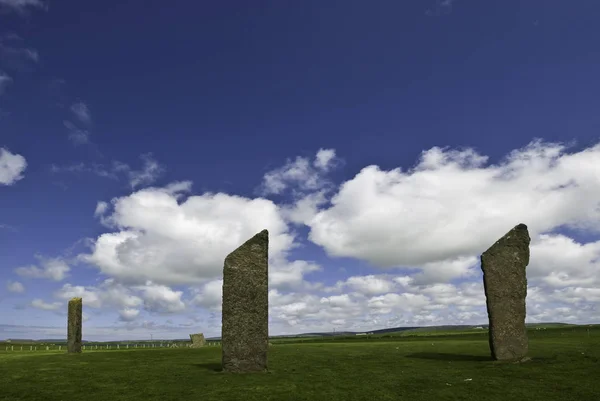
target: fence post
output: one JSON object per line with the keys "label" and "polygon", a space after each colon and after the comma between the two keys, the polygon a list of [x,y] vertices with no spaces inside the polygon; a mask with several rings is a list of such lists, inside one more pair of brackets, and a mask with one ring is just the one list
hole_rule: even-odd
{"label": "fence post", "polygon": [[118,343],[117,345],[117,349],[120,349],[120,345]]}
{"label": "fence post", "polygon": [[62,346],[59,346],[59,352],[62,348]]}
{"label": "fence post", "polygon": [[49,350],[49,346],[46,346],[46,350],[48,351]]}

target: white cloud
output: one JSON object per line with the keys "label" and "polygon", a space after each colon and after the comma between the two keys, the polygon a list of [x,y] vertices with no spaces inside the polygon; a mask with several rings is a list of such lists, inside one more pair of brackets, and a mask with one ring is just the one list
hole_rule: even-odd
{"label": "white cloud", "polygon": [[[331,207],[321,210],[309,219],[304,218],[310,228],[309,239],[324,248],[330,256],[359,258],[382,268],[405,266],[423,268],[425,281],[443,273],[444,280],[469,274],[469,266],[475,259],[470,259],[484,251],[509,230],[518,223],[527,223],[532,238],[563,225],[600,231],[600,210],[597,200],[600,196],[600,145],[567,155],[564,146],[536,141],[524,148],[514,151],[501,164],[485,166],[487,158],[470,149],[459,151],[444,150],[436,147],[424,152],[416,167],[407,173],[399,169],[384,172],[376,166],[366,167],[352,179],[344,183],[331,201]],[[439,263],[449,264],[441,270]]]}
{"label": "white cloud", "polygon": [[162,285],[158,285],[149,281],[143,286],[138,286],[137,289],[141,290],[143,294],[144,306],[145,309],[151,312],[160,313],[175,313],[183,311],[185,309],[185,305],[181,299],[183,292],[181,291],[174,291],[169,287]]}
{"label": "white cloud", "polygon": [[310,273],[323,270],[319,265],[302,260],[297,260],[292,262],[288,262],[283,260],[275,260],[270,267],[269,276],[269,286],[272,288],[285,288],[289,289],[306,288],[310,287],[310,284],[304,280],[304,276]]}
{"label": "white cloud", "polygon": [[62,305],[60,302],[49,303],[45,303],[43,300],[39,299],[34,299],[31,303],[30,305],[35,308],[50,311],[54,311],[59,309]]}
{"label": "white cloud", "polygon": [[0,148],[0,185],[12,185],[23,178],[23,173],[27,166],[26,159],[20,155],[11,153],[7,148]]}
{"label": "white cloud", "polygon": [[376,295],[391,292],[394,288],[394,283],[384,278],[373,275],[369,275],[365,276],[354,276],[350,277],[344,282],[338,283],[343,287],[356,291],[366,295]]}
{"label": "white cloud", "polygon": [[97,287],[91,286],[76,286],[69,284],[64,284],[62,288],[55,292],[54,296],[60,299],[67,300],[76,297],[81,297],[85,306],[93,308],[102,308],[133,309],[142,306],[144,301],[141,297],[134,294],[134,290],[117,282],[113,279],[107,279]]}
{"label": "white cloud", "polygon": [[201,289],[192,289],[192,291],[196,293],[195,297],[192,300],[190,304],[204,307],[204,308],[217,311],[221,311],[222,307],[222,290],[223,282],[222,278],[217,280],[212,280],[202,285]]}
{"label": "white cloud", "polygon": [[87,125],[91,123],[91,114],[89,109],[87,105],[80,101],[71,105],[70,109],[71,111],[79,121]]}
{"label": "white cloud", "polygon": [[317,153],[314,160],[313,165],[320,170],[327,171],[333,167],[336,163],[336,153],[334,149],[326,149],[320,148]]}
{"label": "white cloud", "polygon": [[82,286],[74,286],[67,283],[60,289],[55,293],[55,297],[65,300],[69,300],[73,298],[82,298],[82,301],[85,307],[97,308],[101,307],[102,303],[100,296],[95,288],[90,289]]}
{"label": "white cloud", "polygon": [[119,316],[121,321],[128,322],[134,321],[139,315],[140,314],[140,310],[131,308],[127,308],[119,311]]}
{"label": "white cloud", "polygon": [[108,203],[103,201],[99,201],[97,204],[94,214],[94,217],[98,217],[103,215],[107,210],[109,205],[108,204]]}
{"label": "white cloud", "polygon": [[134,189],[140,186],[147,185],[154,183],[164,172],[165,168],[161,165],[153,158],[151,153],[141,155],[144,164],[141,170],[131,171],[129,173],[129,177],[131,188]]}
{"label": "white cloud", "polygon": [[41,267],[35,265],[19,267],[14,270],[20,276],[32,278],[44,278],[56,281],[60,281],[66,278],[70,270],[70,268],[66,261],[61,258],[46,258],[38,255],[34,256],[39,260],[39,264]]}
{"label": "white cloud", "polygon": [[[148,280],[162,285],[185,284],[200,284],[209,279],[221,278],[224,258],[248,239],[265,228],[269,230],[269,257],[281,267],[281,272],[297,276],[298,270],[305,271],[309,267],[297,265],[290,272],[285,261],[285,255],[294,246],[294,236],[288,232],[288,228],[274,203],[265,199],[251,199],[219,193],[184,197],[190,188],[190,182],[174,183],[164,188],[146,188],[130,195],[112,200],[113,213],[102,220],[117,231],[103,234],[97,238],[91,253],[79,258],[98,267],[101,272],[124,282],[144,283]],[[276,277],[279,272],[273,267],[270,272]]]}
{"label": "white cloud", "polygon": [[0,95],[2,95],[3,94],[6,87],[13,81],[11,77],[1,71],[0,72]]}
{"label": "white cloud", "polygon": [[292,186],[302,191],[313,191],[332,185],[323,175],[331,169],[338,161],[335,157],[335,151],[332,149],[320,149],[317,153],[314,162],[311,164],[308,158],[302,157],[297,157],[294,161],[288,160],[284,166],[267,172],[264,176],[260,191],[263,195],[276,194],[281,194],[287,189]]}
{"label": "white cloud", "polygon": [[530,263],[526,270],[529,282],[553,288],[576,287],[600,287],[600,241],[581,244],[566,236],[557,234],[541,235],[532,241]]}
{"label": "white cloud", "polygon": [[7,288],[9,292],[18,293],[22,293],[26,290],[25,289],[22,283],[15,281],[9,281],[7,284]]}

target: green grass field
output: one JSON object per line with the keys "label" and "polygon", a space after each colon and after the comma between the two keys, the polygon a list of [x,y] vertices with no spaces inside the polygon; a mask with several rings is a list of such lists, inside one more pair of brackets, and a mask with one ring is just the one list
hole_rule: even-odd
{"label": "green grass field", "polygon": [[220,372],[220,347],[208,347],[201,349],[137,349],[89,352],[71,356],[62,352],[0,352],[0,400],[63,400],[68,401],[151,400],[236,400],[309,400],[314,401],[383,400],[432,401],[453,400],[504,401],[509,400],[546,401],[559,400],[596,401],[600,399],[600,327],[589,329],[548,329],[544,334],[530,333],[530,361],[520,364],[491,362],[486,336],[471,334],[382,338],[358,341],[330,341],[276,344],[269,348],[269,373],[234,375]]}

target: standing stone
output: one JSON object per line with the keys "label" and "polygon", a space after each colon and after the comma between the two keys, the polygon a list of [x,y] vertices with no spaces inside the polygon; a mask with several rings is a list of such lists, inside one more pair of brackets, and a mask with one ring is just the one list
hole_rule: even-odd
{"label": "standing stone", "polygon": [[68,322],[67,345],[68,353],[81,353],[82,349],[82,298],[72,298],[68,304]]}
{"label": "standing stone", "polygon": [[481,264],[489,324],[489,342],[492,358],[496,360],[512,360],[524,358],[528,351],[528,339],[525,323],[527,286],[526,267],[529,263],[530,255],[529,245],[530,239],[526,224],[518,224],[481,255]]}
{"label": "standing stone", "polygon": [[227,256],[224,262],[223,279],[222,324],[222,366],[224,371],[239,373],[248,372],[263,372],[267,370],[268,330],[268,231],[264,230],[257,234]]}
{"label": "standing stone", "polygon": [[190,348],[200,348],[205,346],[206,342],[203,333],[198,333],[196,334],[190,334],[190,338],[192,343]]}

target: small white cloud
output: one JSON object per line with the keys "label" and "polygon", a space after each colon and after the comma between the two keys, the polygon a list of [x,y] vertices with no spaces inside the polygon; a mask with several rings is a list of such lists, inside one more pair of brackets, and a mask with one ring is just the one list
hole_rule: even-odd
{"label": "small white cloud", "polygon": [[54,311],[60,308],[63,305],[59,302],[49,303],[47,303],[40,299],[34,299],[31,303],[30,305],[35,308],[50,311]]}
{"label": "small white cloud", "polygon": [[312,164],[310,162],[308,158],[298,156],[294,161],[288,159],[285,165],[279,168],[270,171],[265,174],[259,190],[263,195],[276,194],[281,194],[288,188],[293,187],[302,191],[315,191],[326,187],[331,186],[331,182],[325,178],[323,174],[331,170],[337,160],[335,157],[335,150],[331,149],[319,149]]}
{"label": "small white cloud", "polygon": [[130,322],[136,319],[139,315],[140,314],[140,310],[131,308],[126,308],[119,311],[119,319],[122,321],[126,322]]}
{"label": "small white cloud", "polygon": [[14,281],[16,282],[9,281],[7,284],[7,288],[9,292],[18,293],[22,293],[26,290],[25,289],[22,283],[18,282]]}
{"label": "small white cloud", "polygon": [[97,204],[94,214],[94,217],[97,217],[101,216],[105,213],[108,208],[108,203],[103,201],[99,201]]}
{"label": "small white cloud", "polygon": [[56,281],[60,281],[67,277],[70,270],[69,266],[62,258],[45,258],[36,254],[36,257],[39,261],[40,267],[34,265],[15,268],[15,272],[22,277],[37,278],[44,278]]}
{"label": "small white cloud", "polygon": [[210,281],[204,284],[200,290],[192,290],[198,294],[192,299],[191,304],[218,311],[221,311],[222,303],[222,292],[223,280],[221,279]]}
{"label": "small white cloud", "polygon": [[23,173],[27,166],[26,159],[20,155],[11,153],[7,148],[0,148],[0,185],[12,185],[23,178]]}
{"label": "small white cloud", "polygon": [[144,308],[150,312],[161,313],[175,313],[183,311],[185,309],[185,305],[181,299],[183,292],[181,291],[174,291],[169,287],[162,285],[158,285],[149,281],[143,286],[138,286],[134,287],[142,292],[142,298],[144,302]]}
{"label": "small white cloud", "polygon": [[85,124],[90,124],[91,122],[91,114],[89,109],[87,105],[80,101],[78,102],[73,104],[70,109],[71,111],[79,121]]}
{"label": "small white cloud", "polygon": [[313,165],[318,169],[326,171],[331,168],[335,160],[335,149],[320,149],[317,153]]}
{"label": "small white cloud", "polygon": [[143,160],[144,164],[141,170],[129,171],[129,177],[131,188],[134,189],[140,186],[152,184],[154,182],[165,172],[165,168],[161,165],[153,158],[151,152],[146,154],[141,155],[141,159]]}
{"label": "small white cloud", "polygon": [[4,92],[6,87],[13,81],[12,78],[5,73],[1,71],[0,72],[0,94],[1,96]]}

